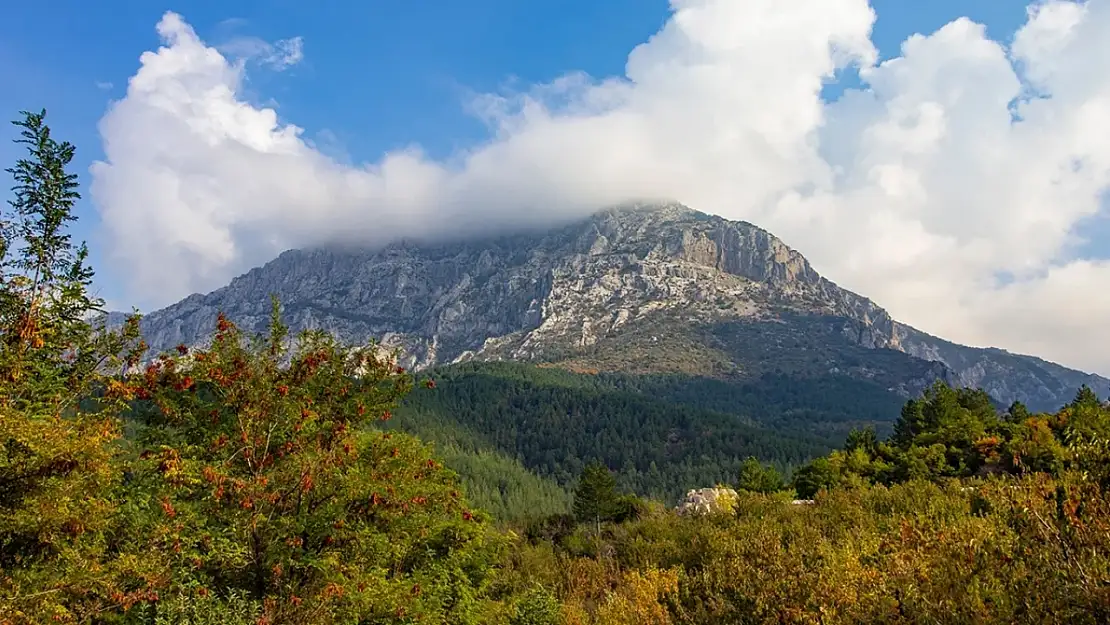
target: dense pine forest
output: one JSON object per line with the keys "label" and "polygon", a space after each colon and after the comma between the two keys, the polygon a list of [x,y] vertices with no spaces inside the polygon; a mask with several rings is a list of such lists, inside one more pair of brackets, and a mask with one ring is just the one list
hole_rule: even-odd
{"label": "dense pine forest", "polygon": [[[514,455],[528,468],[563,485],[571,485],[587,461],[597,459],[619,470],[621,486],[632,491],[672,501],[692,485],[729,481],[745,457],[755,454],[785,469],[829,450],[832,443],[812,434],[790,434],[788,427],[771,429],[731,411],[747,408],[739,400],[729,412],[695,407],[692,402],[726,405],[732,397],[711,393],[737,391],[729,385],[711,386],[712,381],[692,378],[707,385],[710,393],[663,378],[639,381],[623,376],[587,376],[552,369],[500,363],[487,365],[463,365],[430,372],[437,380],[436,390],[420,389],[408,397],[393,423],[429,441],[443,441],[466,448],[499,450]],[[737,396],[741,401],[758,402],[758,397]],[[758,389],[774,398],[775,387]],[[691,398],[674,395],[691,392]]]}
{"label": "dense pine forest", "polygon": [[[345,346],[323,332],[290,335],[275,300],[268,335],[248,336],[221,315],[211,346],[150,355],[139,334],[137,316],[116,331],[101,324],[85,247],[70,238],[79,181],[68,169],[75,147],[52,137],[43,113],[27,113],[16,124],[26,156],[8,169],[15,182],[0,237],[0,623],[160,624],[497,623],[513,625],[811,623],[1106,623],[1110,619],[1110,406],[1091,388],[1078,389],[1074,401],[1050,414],[1034,414],[1017,404],[1000,411],[985,392],[936,384],[920,397],[901,403],[866,386],[835,382],[816,393],[769,374],[744,386],[688,378],[590,375],[513,364],[465,365],[412,375],[375,348]],[[672,505],[684,490],[718,484],[737,490],[707,514],[678,514]]]}

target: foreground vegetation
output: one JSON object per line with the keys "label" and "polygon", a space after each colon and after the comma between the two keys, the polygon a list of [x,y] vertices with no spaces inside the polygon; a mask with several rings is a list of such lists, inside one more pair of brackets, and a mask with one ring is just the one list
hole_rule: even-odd
{"label": "foreground vegetation", "polygon": [[[97,325],[84,247],[72,243],[66,231],[76,199],[76,179],[65,171],[74,149],[51,138],[42,115],[28,114],[19,122],[28,157],[10,170],[17,181],[0,245],[0,623],[192,624],[439,623],[567,624],[908,623],[1110,622],[1110,409],[1088,388],[1054,415],[1033,415],[1017,404],[1000,415],[983,392],[936,386],[904,407],[887,441],[870,429],[851,432],[842,448],[801,466],[787,485],[779,469],[748,458],[720,477],[740,490],[739,497],[714,515],[680,516],[663,504],[632,494],[637,482],[620,476],[626,462],[602,450],[618,438],[580,447],[580,457],[549,461],[574,498],[501,455],[466,446],[464,432],[439,456],[413,436],[388,428],[399,402],[418,384],[425,399],[451,379],[417,381],[378,350],[343,346],[321,332],[289,337],[276,302],[268,336],[248,337],[222,317],[210,348],[146,355],[135,317],[117,332]],[[472,505],[445,460],[471,475],[474,485],[510,479],[517,489],[540,491],[533,500],[480,492],[481,499],[498,502],[501,525]],[[560,410],[574,409],[563,434],[583,440],[601,414],[585,411],[604,395],[580,390],[550,396]],[[491,408],[473,419],[514,419],[511,387],[501,380],[469,388]],[[621,427],[659,426],[651,411],[638,421],[616,419]],[[632,465],[655,452],[647,445],[626,452]],[[815,498],[811,506],[790,503],[798,495]]]}

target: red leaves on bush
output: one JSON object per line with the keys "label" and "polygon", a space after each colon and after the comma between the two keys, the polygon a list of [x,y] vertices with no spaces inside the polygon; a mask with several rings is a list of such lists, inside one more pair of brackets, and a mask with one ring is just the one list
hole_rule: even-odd
{"label": "red leaves on bush", "polygon": [[173,506],[168,497],[163,497],[160,503],[164,514],[170,518],[174,518],[176,515],[176,511]]}
{"label": "red leaves on bush", "polygon": [[220,312],[217,316],[217,333],[222,335],[226,334],[230,331],[233,326],[224,313]]}

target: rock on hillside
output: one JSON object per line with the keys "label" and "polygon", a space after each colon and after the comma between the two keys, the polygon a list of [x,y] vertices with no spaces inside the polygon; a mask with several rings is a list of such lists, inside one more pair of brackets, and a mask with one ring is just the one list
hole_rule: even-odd
{"label": "rock on hillside", "polygon": [[738,498],[738,494],[735,490],[725,487],[715,487],[690,490],[676,508],[679,515],[704,515],[726,513],[731,513],[735,508]]}

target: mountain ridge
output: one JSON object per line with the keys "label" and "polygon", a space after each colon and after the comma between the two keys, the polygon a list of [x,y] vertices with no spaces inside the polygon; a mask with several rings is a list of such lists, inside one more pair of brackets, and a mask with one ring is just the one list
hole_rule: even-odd
{"label": "mountain ridge", "polygon": [[[143,335],[155,351],[205,341],[220,310],[249,331],[260,331],[268,318],[270,293],[281,297],[287,321],[294,329],[325,328],[351,343],[377,342],[402,351],[402,364],[417,369],[472,360],[509,360],[591,368],[618,368],[621,354],[640,368],[725,378],[750,376],[775,365],[754,357],[793,363],[786,370],[798,375],[837,373],[874,378],[886,375],[891,390],[912,396],[936,379],[964,386],[981,386],[1004,404],[1018,399],[1034,409],[1053,409],[1066,402],[1081,385],[1106,388],[1110,380],[1035,358],[992,348],[965,347],[901,324],[872,300],[847,290],[820,275],[802,255],[769,232],[750,223],[708,215],[674,202],[624,205],[603,209],[586,219],[548,230],[450,242],[399,241],[375,250],[345,248],[290,250],[208,294],[195,294],[143,318]],[[878,371],[873,364],[881,360],[889,371]]]}

